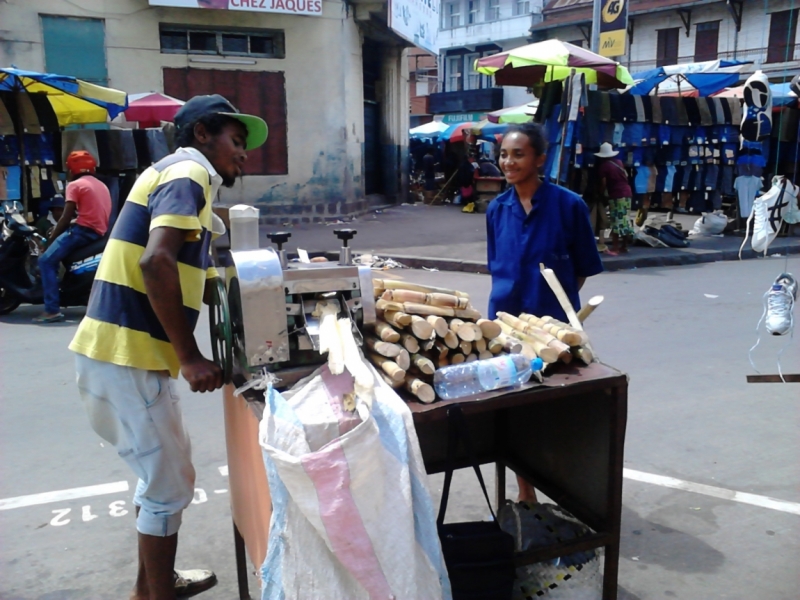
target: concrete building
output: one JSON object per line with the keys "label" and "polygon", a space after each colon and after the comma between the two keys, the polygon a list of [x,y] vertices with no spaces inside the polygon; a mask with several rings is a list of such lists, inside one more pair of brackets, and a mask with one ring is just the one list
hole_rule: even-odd
{"label": "concrete building", "polygon": [[411,128],[433,121],[433,115],[429,109],[429,95],[439,92],[438,67],[438,56],[421,49],[413,48],[408,51],[410,110],[410,124]]}
{"label": "concrete building", "polygon": [[[629,0],[628,54],[618,59],[633,73],[665,65],[721,59],[737,59],[753,62],[742,71],[747,74],[761,68],[773,81],[782,81],[800,71],[800,41],[798,37],[797,24],[800,7],[795,0]],[[535,41],[555,38],[589,47],[591,38],[592,0],[549,0],[542,11],[542,21],[532,26],[531,35]]]}
{"label": "concrete building", "polygon": [[440,49],[439,66],[441,91],[430,96],[429,109],[432,114],[445,115],[445,121],[452,122],[477,120],[487,112],[506,107],[519,105],[531,101],[534,97],[523,87],[495,87],[493,78],[476,73],[473,69],[475,59],[527,44],[530,28],[541,20],[542,0],[442,0],[442,21],[438,37]]}
{"label": "concrete building", "polygon": [[[383,203],[405,199],[409,118],[407,43],[386,26],[388,0],[222,0],[224,10],[207,10],[199,7],[220,6],[219,0],[78,0],[5,0],[0,3],[0,65],[72,75],[132,93],[158,91],[183,99],[199,94],[222,93],[241,110],[264,116],[271,131],[265,148],[252,152],[243,178],[233,189],[220,192],[223,204],[246,202],[260,206],[263,215],[276,222],[306,222],[359,213],[369,208],[371,201]],[[265,5],[282,12],[263,12]]]}

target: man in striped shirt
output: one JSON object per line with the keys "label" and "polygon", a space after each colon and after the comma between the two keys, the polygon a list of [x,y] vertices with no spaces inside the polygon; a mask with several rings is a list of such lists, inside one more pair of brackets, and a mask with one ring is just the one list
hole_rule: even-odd
{"label": "man in striped shirt", "polygon": [[98,269],[86,313],[69,348],[76,353],[77,384],[93,429],[113,446],[139,478],[134,498],[137,509],[139,572],[130,600],[172,600],[177,594],[196,593],[214,585],[217,577],[209,570],[174,571],[174,561],[182,512],[193,499],[195,478],[189,437],[182,422],[180,403],[172,382],[180,373],[195,392],[213,391],[223,386],[221,370],[199,352],[193,333],[208,282],[217,276],[210,257],[212,205],[221,184],[230,188],[241,173],[247,152],[265,143],[268,128],[261,118],[240,114],[224,97],[214,95],[193,97],[175,116],[179,149],[145,171],[135,183],[118,217]]}

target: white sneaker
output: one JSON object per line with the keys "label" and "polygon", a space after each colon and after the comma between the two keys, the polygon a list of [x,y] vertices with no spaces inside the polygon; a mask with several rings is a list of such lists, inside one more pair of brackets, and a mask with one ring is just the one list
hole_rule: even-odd
{"label": "white sneaker", "polygon": [[793,308],[797,295],[797,282],[791,274],[783,273],[777,279],[765,296],[766,308],[766,319],[765,324],[767,331],[773,335],[784,335],[793,329]]}
{"label": "white sneaker", "polygon": [[798,187],[794,185],[783,176],[775,176],[772,181],[772,186],[768,191],[755,199],[750,217],[747,222],[745,239],[740,250],[740,256],[748,237],[751,225],[753,221],[751,245],[754,251],[766,254],[769,246],[777,236],[781,226],[788,215],[790,223],[798,218],[795,214],[797,203]]}

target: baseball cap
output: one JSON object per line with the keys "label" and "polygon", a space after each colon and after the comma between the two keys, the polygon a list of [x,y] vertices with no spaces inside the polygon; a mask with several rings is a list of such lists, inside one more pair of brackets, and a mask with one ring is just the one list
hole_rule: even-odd
{"label": "baseball cap", "polygon": [[67,169],[72,173],[76,175],[84,173],[92,173],[96,170],[97,162],[93,156],[88,152],[84,150],[72,151],[68,156],[66,162]]}
{"label": "baseball cap", "polygon": [[187,101],[179,110],[174,117],[174,124],[179,131],[184,127],[192,125],[200,118],[216,114],[224,115],[235,119],[244,124],[247,129],[246,150],[252,150],[263,145],[268,136],[268,127],[265,121],[259,117],[240,113],[230,102],[220,94],[196,96]]}

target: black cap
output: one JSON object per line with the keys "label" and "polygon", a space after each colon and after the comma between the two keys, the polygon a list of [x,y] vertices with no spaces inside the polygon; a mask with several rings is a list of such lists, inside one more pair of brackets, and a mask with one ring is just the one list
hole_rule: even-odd
{"label": "black cap", "polygon": [[196,96],[185,103],[174,116],[174,123],[178,131],[187,126],[191,126],[200,119],[207,116],[218,114],[224,115],[238,120],[244,124],[247,129],[246,151],[260,147],[266,140],[268,135],[268,127],[264,120],[256,116],[242,114],[226,99],[219,94]]}

